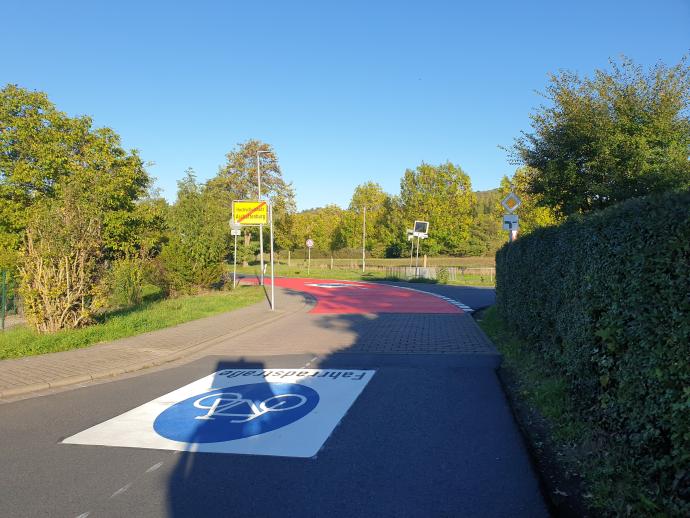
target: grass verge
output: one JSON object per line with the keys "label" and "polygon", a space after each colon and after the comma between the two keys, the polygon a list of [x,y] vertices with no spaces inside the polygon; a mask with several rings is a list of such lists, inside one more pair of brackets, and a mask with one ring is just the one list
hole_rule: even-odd
{"label": "grass verge", "polygon": [[264,298],[263,288],[242,286],[232,292],[220,292],[194,296],[187,296],[171,299],[150,301],[129,309],[115,311],[103,316],[100,323],[80,329],[62,331],[52,334],[41,335],[24,326],[16,327],[0,333],[0,359],[14,358],[86,347],[98,343],[136,335],[244,307],[258,302]]}
{"label": "grass verge", "polygon": [[[363,272],[359,269],[334,268],[332,269],[326,266],[320,267],[312,267],[308,271],[306,267],[289,267],[285,265],[276,265],[275,270],[275,276],[323,279],[376,281],[377,280],[393,280],[397,281],[401,279],[388,277],[384,269],[374,269]],[[464,276],[463,280],[446,282],[450,285],[469,286],[479,286],[492,287],[495,285],[493,277],[469,274]],[[237,267],[238,274],[249,275],[258,275],[260,270],[259,266],[251,266],[247,267]],[[414,279],[407,282],[423,282],[436,284],[438,281],[425,279]],[[270,266],[267,270],[267,274],[270,275]]]}
{"label": "grass verge", "polygon": [[545,365],[543,358],[525,342],[516,336],[498,314],[494,306],[477,315],[479,325],[495,344],[504,358],[499,374],[518,422],[528,443],[529,448],[540,472],[545,494],[557,516],[586,516],[593,502],[592,495],[582,489],[597,481],[587,475],[596,475],[588,460],[592,434],[570,403],[565,380]]}

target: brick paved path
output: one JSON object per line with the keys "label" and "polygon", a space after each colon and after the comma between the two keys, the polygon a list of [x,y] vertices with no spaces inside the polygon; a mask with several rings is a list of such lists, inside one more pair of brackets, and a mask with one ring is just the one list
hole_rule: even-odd
{"label": "brick paved path", "polygon": [[0,399],[27,393],[105,378],[166,363],[192,354],[219,341],[227,341],[231,337],[260,325],[286,316],[296,311],[307,310],[311,301],[298,294],[281,293],[276,303],[278,310],[274,313],[269,312],[265,302],[231,312],[189,322],[172,327],[81,349],[0,361]]}
{"label": "brick paved path", "polygon": [[[183,358],[190,361],[201,356],[216,354],[233,355],[265,355],[310,353],[320,355],[343,352],[381,354],[426,354],[469,355],[495,358],[498,364],[500,355],[469,314],[460,312],[454,306],[451,313],[392,313],[370,314],[355,313],[319,314],[309,313],[313,300],[293,290],[277,289],[277,311],[271,314],[263,302],[254,306],[153,332],[82,349],[0,362],[0,400],[22,394],[109,377],[167,363]],[[438,299],[439,303],[451,305]]]}

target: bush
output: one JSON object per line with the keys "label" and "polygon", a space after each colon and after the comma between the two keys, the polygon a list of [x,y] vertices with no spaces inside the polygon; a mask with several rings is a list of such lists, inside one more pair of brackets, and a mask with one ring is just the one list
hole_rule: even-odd
{"label": "bush", "polygon": [[143,299],[143,288],[148,276],[148,261],[144,259],[136,257],[124,257],[113,262],[107,276],[106,282],[109,295],[109,301],[111,306],[122,307],[134,306],[140,304]]}
{"label": "bush", "polygon": [[163,247],[159,257],[168,279],[170,288],[176,292],[192,292],[210,288],[220,282],[225,264],[225,259],[230,249],[230,229],[227,222],[230,216],[226,205],[221,195],[197,183],[193,174],[188,172],[187,177],[178,183],[178,198],[167,214],[167,224],[170,231],[167,242]]}
{"label": "bush", "polygon": [[71,194],[66,199],[53,202],[37,210],[26,231],[26,239],[19,268],[21,281],[20,289],[27,321],[40,333],[54,332],[63,329],[80,327],[91,323],[97,311],[103,306],[104,298],[100,290],[103,269],[100,261],[103,244],[101,221],[93,208]]}
{"label": "bush", "polygon": [[[690,191],[633,199],[586,217],[574,217],[558,227],[543,228],[500,249],[497,255],[497,306],[500,313],[544,357],[545,367],[558,370],[567,380],[569,392],[583,418],[591,424],[601,444],[594,463],[608,476],[595,490],[596,503],[614,513],[690,515],[690,285]],[[620,492],[622,478],[633,490]]]}

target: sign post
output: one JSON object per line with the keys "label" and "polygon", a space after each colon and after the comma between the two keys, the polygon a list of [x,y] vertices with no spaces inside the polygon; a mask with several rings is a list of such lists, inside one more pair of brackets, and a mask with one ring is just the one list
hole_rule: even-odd
{"label": "sign post", "polygon": [[[271,310],[275,310],[274,269],[274,244],[272,207],[269,206],[268,202],[259,200],[233,200],[232,221],[233,235],[237,236],[240,232],[239,227],[244,226],[259,226],[261,234],[263,225],[270,223],[271,257],[271,279],[272,283],[271,290]],[[261,263],[260,284],[264,286],[263,250],[260,250],[261,254]],[[234,225],[238,227],[236,231]]]}
{"label": "sign post", "polygon": [[264,285],[263,249],[263,235],[262,237],[263,225],[268,224],[268,205],[266,201],[256,200],[237,200],[233,202],[233,222],[241,225],[254,226],[259,226],[260,238],[260,284]]}
{"label": "sign post", "polygon": [[503,216],[503,229],[509,231],[509,241],[512,242],[517,238],[518,228],[518,216],[514,212],[521,206],[522,202],[520,198],[512,191],[501,201],[501,205],[509,212]]}
{"label": "sign post", "polygon": [[7,302],[6,301],[7,295],[7,291],[6,287],[7,283],[7,274],[6,270],[2,270],[1,283],[1,305],[0,309],[1,315],[1,328],[3,331],[5,327],[6,309]]}
{"label": "sign post", "polygon": [[231,224],[231,235],[234,236],[234,243],[233,266],[233,288],[234,290],[237,284],[236,279],[237,250],[237,239],[241,232],[241,225],[231,220],[230,226]]}
{"label": "sign post", "polygon": [[308,249],[308,272],[308,276],[310,272],[310,263],[311,249],[314,245],[314,241],[311,239],[307,239],[306,241],[306,245]]}
{"label": "sign post", "polygon": [[414,231],[408,228],[407,233],[407,240],[411,242],[410,263],[410,268],[412,267],[414,252]]}
{"label": "sign post", "polygon": [[416,220],[414,223],[414,228],[412,234],[413,237],[417,237],[417,248],[415,268],[416,268],[415,275],[417,277],[419,277],[419,268],[418,264],[419,260],[419,255],[420,239],[426,239],[428,236],[428,232],[429,222],[425,221]]}

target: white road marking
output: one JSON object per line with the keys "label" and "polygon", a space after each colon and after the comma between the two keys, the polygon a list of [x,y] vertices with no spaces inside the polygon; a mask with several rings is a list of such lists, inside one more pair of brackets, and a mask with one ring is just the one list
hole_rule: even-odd
{"label": "white road marking", "polygon": [[158,469],[163,465],[163,462],[158,462],[160,463],[155,464],[146,470],[146,473],[150,473],[157,470]]}
{"label": "white road marking", "polygon": [[463,310],[468,313],[474,312],[474,309],[461,302],[451,298],[435,293],[412,288],[408,287],[393,285],[387,285],[397,288],[412,291],[429,295],[442,299]]}
{"label": "white road marking", "polygon": [[132,483],[128,483],[128,484],[119,489],[110,496],[110,499],[114,498],[127,491],[132,485]]}
{"label": "white road marking", "polygon": [[[193,452],[227,453],[300,457],[313,457],[321,448],[345,414],[374,375],[374,370],[296,368],[292,369],[225,369],[212,374],[66,439],[62,443],[163,449]],[[128,487],[114,494],[126,491]]]}

